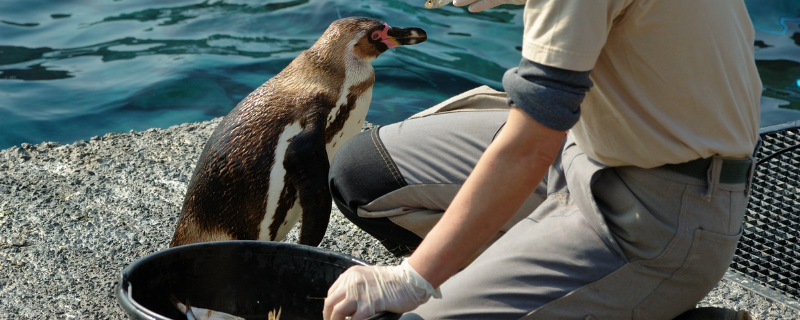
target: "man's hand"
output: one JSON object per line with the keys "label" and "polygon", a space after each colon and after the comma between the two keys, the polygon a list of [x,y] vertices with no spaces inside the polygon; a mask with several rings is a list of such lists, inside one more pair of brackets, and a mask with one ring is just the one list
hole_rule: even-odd
{"label": "man's hand", "polygon": [[459,7],[471,4],[473,4],[467,9],[471,12],[478,12],[486,10],[501,5],[505,4],[524,5],[526,2],[526,0],[454,0],[452,5]]}
{"label": "man's hand", "polygon": [[323,320],[336,320],[351,316],[353,320],[364,319],[382,311],[389,311],[397,313],[402,313],[413,310],[433,296],[437,299],[441,297],[440,292],[436,290],[409,265],[405,260],[400,266],[355,266],[350,268],[342,274],[330,288],[324,305]]}

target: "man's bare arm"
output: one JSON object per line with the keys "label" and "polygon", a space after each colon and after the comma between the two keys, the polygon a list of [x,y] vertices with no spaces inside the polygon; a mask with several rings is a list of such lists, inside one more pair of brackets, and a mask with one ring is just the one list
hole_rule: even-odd
{"label": "man's bare arm", "polygon": [[511,108],[507,122],[496,138],[489,146],[439,222],[428,234],[409,260],[409,264],[422,276],[436,288],[451,276],[467,261],[516,213],[542,180],[559,152],[565,133],[547,127],[536,121],[519,108]]}

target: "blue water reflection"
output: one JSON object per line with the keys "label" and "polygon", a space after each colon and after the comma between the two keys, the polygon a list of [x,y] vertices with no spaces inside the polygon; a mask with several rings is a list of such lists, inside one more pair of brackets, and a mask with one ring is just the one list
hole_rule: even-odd
{"label": "blue water reflection", "polygon": [[[397,121],[466,90],[483,84],[501,89],[500,79],[505,70],[516,65],[520,58],[521,10],[511,5],[475,15],[451,6],[436,10],[423,9],[424,0],[326,0],[136,1],[85,0],[78,1],[29,0],[25,1],[0,1],[0,149],[26,142],[56,141],[66,143],[110,132],[122,132],[210,119],[225,114],[248,93],[278,72],[301,51],[309,47],[331,22],[343,16],[367,16],[383,20],[394,26],[425,28],[430,38],[428,42],[415,46],[392,49],[375,61],[376,84],[368,120],[380,124]],[[773,1],[769,7],[747,0],[759,32],[755,49],[766,90],[762,126],[800,118],[800,94],[800,20],[800,5],[795,1]]]}

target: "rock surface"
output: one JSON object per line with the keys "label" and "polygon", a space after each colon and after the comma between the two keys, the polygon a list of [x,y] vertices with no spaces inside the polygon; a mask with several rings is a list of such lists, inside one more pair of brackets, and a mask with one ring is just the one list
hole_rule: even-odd
{"label": "rock surface", "polygon": [[[0,319],[127,319],[126,315],[118,305],[113,292],[120,271],[129,264],[149,254],[166,248],[175,226],[184,194],[194,166],[206,140],[221,119],[206,122],[186,124],[169,128],[119,134],[112,133],[67,145],[47,142],[35,145],[27,144],[0,151]],[[322,247],[351,255],[373,264],[395,264],[400,263],[374,239],[347,221],[335,208]],[[730,281],[724,280],[700,305],[722,306],[749,310],[755,319],[800,319],[800,313],[753,293]],[[285,241],[296,242],[296,229]]]}

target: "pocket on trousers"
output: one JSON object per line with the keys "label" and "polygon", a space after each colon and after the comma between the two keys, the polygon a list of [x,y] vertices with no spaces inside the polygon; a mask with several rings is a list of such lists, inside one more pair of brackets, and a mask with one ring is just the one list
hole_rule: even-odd
{"label": "pocket on trousers", "polygon": [[666,279],[643,301],[634,310],[634,319],[671,319],[684,311],[695,307],[697,303],[711,291],[723,277],[731,262],[739,239],[741,235],[741,229],[737,235],[727,235],[700,229],[696,229],[689,252],[682,266]]}

